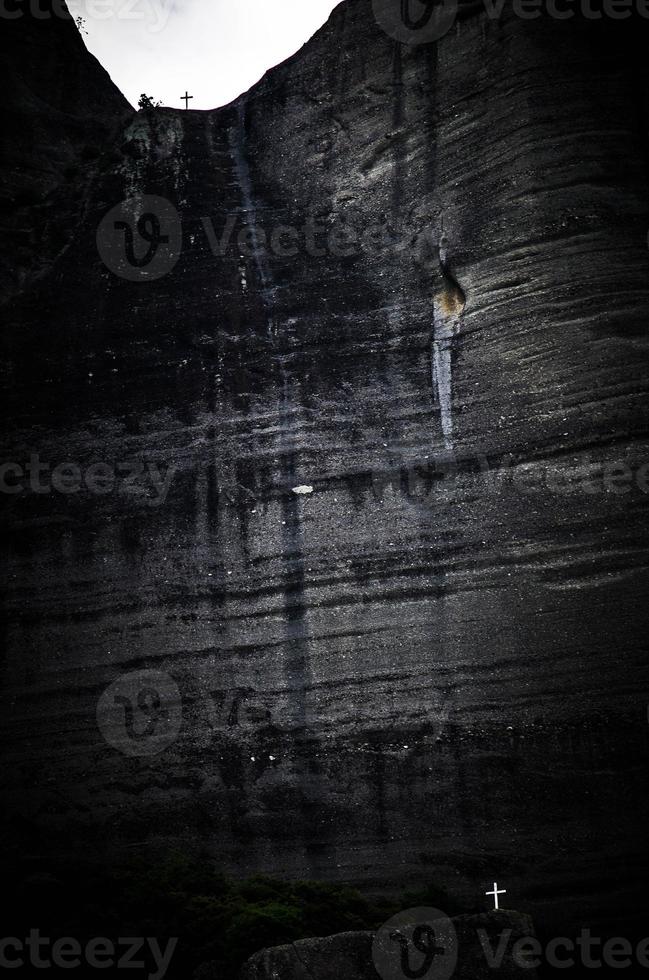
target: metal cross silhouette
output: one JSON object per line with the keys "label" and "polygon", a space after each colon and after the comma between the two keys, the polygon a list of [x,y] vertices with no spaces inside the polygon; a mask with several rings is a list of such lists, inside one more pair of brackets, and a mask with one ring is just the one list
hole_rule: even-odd
{"label": "metal cross silhouette", "polygon": [[499,908],[498,896],[501,894],[506,894],[506,890],[498,890],[497,883],[494,882],[494,886],[493,891],[489,891],[484,894],[489,895],[493,895],[494,899],[494,907],[497,911]]}
{"label": "metal cross silhouette", "polygon": [[186,111],[188,108],[188,103],[190,99],[193,99],[193,96],[189,95],[187,91],[187,89],[185,95],[181,97],[181,100],[184,100],[186,104]]}

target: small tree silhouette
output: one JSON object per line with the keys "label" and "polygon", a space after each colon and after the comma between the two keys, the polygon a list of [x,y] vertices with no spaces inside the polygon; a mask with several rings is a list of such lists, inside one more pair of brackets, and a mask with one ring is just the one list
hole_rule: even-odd
{"label": "small tree silhouette", "polygon": [[86,19],[79,15],[75,19],[75,23],[80,33],[88,34],[86,27]]}
{"label": "small tree silhouette", "polygon": [[145,111],[152,111],[163,104],[159,101],[154,101],[153,97],[143,93],[140,96],[138,103],[138,109]]}

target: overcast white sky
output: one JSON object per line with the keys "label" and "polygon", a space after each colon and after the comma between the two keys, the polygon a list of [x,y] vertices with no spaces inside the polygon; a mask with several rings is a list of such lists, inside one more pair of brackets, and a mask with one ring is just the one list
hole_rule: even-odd
{"label": "overcast white sky", "polygon": [[136,106],[140,93],[145,92],[168,106],[183,107],[180,97],[187,91],[195,96],[189,108],[208,109],[227,104],[257,81],[267,69],[283,61],[301,47],[327,19],[339,0],[68,0],[70,13],[85,17],[84,42],[106,69],[125,96]]}

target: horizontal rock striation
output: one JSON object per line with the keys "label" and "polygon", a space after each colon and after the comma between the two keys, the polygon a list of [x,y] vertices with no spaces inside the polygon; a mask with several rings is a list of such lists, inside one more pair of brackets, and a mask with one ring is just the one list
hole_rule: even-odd
{"label": "horizontal rock striation", "polygon": [[[69,246],[5,306],[6,411],[14,420],[1,455],[23,468],[6,476],[19,490],[4,497],[6,638],[2,735],[9,745],[4,781],[8,809],[30,848],[83,841],[104,853],[144,842],[207,844],[229,870],[348,880],[376,890],[433,878],[473,903],[495,875],[544,922],[638,920],[645,831],[648,537],[647,320],[649,289],[645,24],[499,18],[472,12],[435,45],[401,46],[379,29],[368,1],[347,0],[306,47],[231,106],[211,112],[161,110],[130,116],[89,180],[78,208],[60,191],[78,222]],[[98,698],[124,673],[165,672],[178,687],[164,717],[183,721],[159,755],[125,754],[107,742],[97,721]],[[156,197],[163,226],[183,241],[164,244],[172,267],[153,281],[123,278],[128,263],[112,265],[107,212],[144,194]],[[34,492],[22,470],[33,453],[51,468],[72,461],[84,478],[77,492]],[[134,702],[144,743],[160,718],[150,691]],[[122,110],[112,89],[96,75],[99,127]],[[234,238],[219,245],[229,217]],[[62,139],[43,135],[61,155]],[[99,71],[80,50],[84,70]]]}

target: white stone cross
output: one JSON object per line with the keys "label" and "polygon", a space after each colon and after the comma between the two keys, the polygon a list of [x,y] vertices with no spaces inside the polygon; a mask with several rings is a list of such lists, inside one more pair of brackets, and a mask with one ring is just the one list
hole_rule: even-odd
{"label": "white stone cross", "polygon": [[489,895],[493,895],[494,899],[494,907],[497,911],[499,908],[498,896],[501,894],[506,894],[506,889],[498,890],[497,884],[498,883],[494,882],[493,891],[489,891],[484,894]]}

